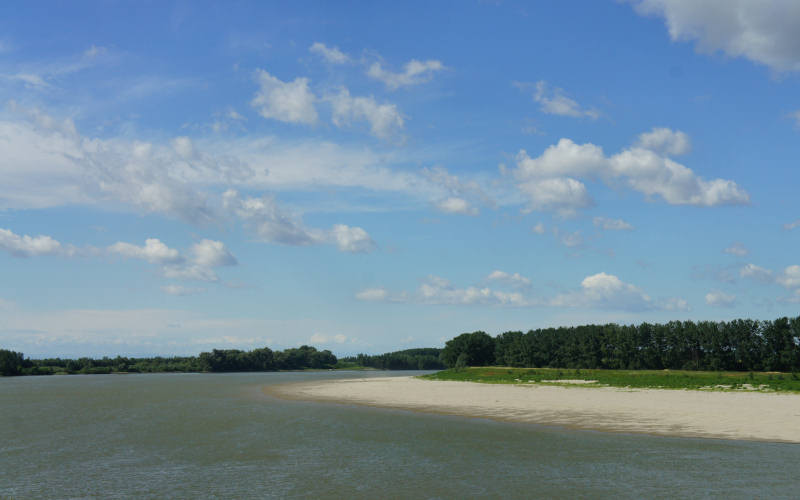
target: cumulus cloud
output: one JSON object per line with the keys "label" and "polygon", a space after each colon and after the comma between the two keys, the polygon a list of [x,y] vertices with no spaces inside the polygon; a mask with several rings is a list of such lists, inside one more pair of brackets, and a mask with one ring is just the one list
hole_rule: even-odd
{"label": "cumulus cloud", "polygon": [[747,256],[749,254],[749,250],[740,242],[736,242],[731,245],[722,251],[727,254],[736,256],[741,257]]}
{"label": "cumulus cloud", "polygon": [[171,284],[173,285],[166,285],[161,287],[162,291],[170,295],[179,296],[184,296],[193,295],[205,292],[205,288],[199,288],[187,287]]}
{"label": "cumulus cloud", "polygon": [[797,219],[797,220],[787,223],[783,225],[783,229],[789,231],[787,230],[792,230],[798,227],[800,227],[800,219]]}
{"label": "cumulus cloud", "polygon": [[593,222],[594,226],[607,231],[629,231],[635,228],[629,223],[621,219],[615,219],[599,216],[593,218]]}
{"label": "cumulus cloud", "polygon": [[528,197],[529,210],[554,210],[567,216],[593,204],[584,185],[578,178],[598,179],[613,186],[617,179],[623,180],[628,187],[649,197],[656,196],[673,205],[718,206],[749,204],[749,195],[733,181],[721,179],[706,180],[698,176],[690,169],[655,150],[644,148],[644,144],[662,151],[686,151],[679,133],[654,129],[653,135],[645,134],[639,138],[639,144],[607,158],[601,147],[591,144],[577,144],[565,138],[547,148],[539,157],[531,158],[525,150],[520,150],[516,157],[517,168],[513,172],[518,181],[518,189]]}
{"label": "cumulus cloud", "polygon": [[447,213],[456,213],[466,215],[477,215],[480,210],[474,204],[479,203],[493,207],[497,204],[495,200],[486,193],[479,182],[474,180],[466,181],[451,173],[442,166],[422,168],[422,176],[435,187],[445,192],[446,196],[436,201],[436,207],[441,211]]}
{"label": "cumulus cloud", "polygon": [[333,64],[344,64],[350,62],[351,58],[337,47],[329,47],[320,42],[316,42],[309,47],[310,52],[323,58],[327,62]]}
{"label": "cumulus cloud", "polygon": [[[535,90],[533,94],[533,98],[535,102],[539,103],[541,111],[547,114],[580,118],[587,118],[595,120],[601,115],[596,109],[592,108],[589,109],[581,107],[578,102],[567,96],[563,89],[549,85],[546,81],[539,81],[534,84]],[[530,84],[516,83],[519,88],[524,89],[530,86]]]}
{"label": "cumulus cloud", "polygon": [[311,344],[320,344],[325,345],[334,344],[343,344],[348,340],[347,336],[341,334],[331,335],[333,336],[322,334],[317,333],[317,334],[312,335],[308,342]]}
{"label": "cumulus cloud", "polygon": [[353,253],[366,253],[372,251],[376,245],[366,231],[359,227],[353,227],[341,224],[335,224],[330,232],[331,237],[337,248],[341,251]]}
{"label": "cumulus cloud", "polygon": [[388,139],[399,134],[404,126],[404,118],[395,104],[380,104],[372,97],[352,97],[347,89],[341,88],[338,94],[331,95],[325,98],[330,102],[332,109],[332,121],[338,128],[348,126],[355,122],[364,121],[369,124],[371,134],[382,139]]}
{"label": "cumulus cloud", "polygon": [[[235,257],[230,253],[222,242],[204,239],[193,245],[190,250],[191,258],[187,260],[178,250],[170,248],[157,238],[147,238],[144,246],[139,246],[125,242],[119,242],[107,248],[109,252],[128,258],[139,259],[161,266],[161,272],[166,278],[193,281],[218,282],[219,278],[213,268],[224,266],[232,266],[238,263]],[[177,295],[174,291],[163,290],[167,292]]]}
{"label": "cumulus cloud", "polygon": [[658,16],[664,18],[672,41],[695,41],[699,52],[712,53],[721,51],[732,57],[743,57],[777,71],[800,71],[800,31],[796,30],[800,22],[800,4],[794,0],[773,0],[769,2],[760,2],[749,0],[720,0],[699,2],[691,0],[630,0],[637,12],[643,15]]}
{"label": "cumulus cloud", "polygon": [[691,149],[691,144],[688,135],[681,131],[674,131],[668,128],[660,127],[656,127],[652,131],[640,134],[634,146],[649,150],[662,154],[670,156],[678,156],[688,153]]}
{"label": "cumulus cloud", "polygon": [[232,266],[238,263],[237,259],[229,252],[223,242],[206,239],[204,239],[192,246],[193,260],[197,265],[204,267],[211,267]]}
{"label": "cumulus cloud", "polygon": [[536,234],[543,234],[546,232],[546,228],[542,222],[540,222],[533,226],[532,225],[531,231]]}
{"label": "cumulus cloud", "polygon": [[476,304],[490,304],[516,306],[524,306],[528,303],[520,292],[504,292],[491,289],[487,287],[478,287],[472,286],[464,288],[455,287],[446,279],[436,276],[429,276],[427,280],[419,287],[417,295],[419,301],[424,303],[435,304],[469,305]]}
{"label": "cumulus cloud", "polygon": [[584,242],[582,234],[578,231],[571,232],[567,231],[566,232],[561,230],[557,227],[553,227],[552,232],[558,242],[569,248],[573,248],[582,246]]}
{"label": "cumulus cloud", "polygon": [[735,304],[736,296],[727,294],[723,292],[715,290],[710,292],[705,295],[705,302],[709,305],[715,307],[731,307]]}
{"label": "cumulus cloud", "polygon": [[787,288],[793,288],[800,287],[800,265],[791,265],[786,267],[783,271],[776,276],[777,283]]}
{"label": "cumulus cloud", "polygon": [[389,294],[387,290],[383,288],[369,288],[360,291],[356,293],[355,297],[359,300],[366,301],[382,301],[387,299]]}
{"label": "cumulus cloud", "polygon": [[376,62],[369,66],[367,71],[367,75],[372,78],[381,81],[391,90],[395,90],[401,87],[416,85],[430,81],[437,72],[444,70],[444,66],[439,60],[432,60],[420,61],[413,59],[405,64],[402,72],[397,73],[384,69],[380,62]]}
{"label": "cumulus cloud", "polygon": [[314,104],[316,99],[309,87],[309,79],[299,77],[290,82],[281,81],[264,70],[257,70],[256,75],[260,87],[250,104],[259,112],[262,117],[289,123],[296,123],[312,125],[316,123],[319,118]]}
{"label": "cumulus cloud", "polygon": [[70,252],[70,249],[63,247],[60,242],[46,235],[31,236],[27,235],[20,235],[16,234],[10,230],[0,228],[0,249],[5,251],[16,257],[27,257],[49,255],[62,255]]}
{"label": "cumulus cloud", "polygon": [[516,272],[514,273],[509,273],[500,270],[496,270],[487,275],[487,280],[494,281],[518,287],[529,287],[531,284],[531,280]]}
{"label": "cumulus cloud", "polygon": [[375,249],[375,243],[364,229],[336,223],[329,231],[306,227],[298,216],[284,212],[271,196],[253,197],[240,197],[236,190],[228,190],[223,195],[223,205],[229,212],[234,214],[252,228],[263,241],[293,246],[301,246],[328,243],[335,244],[339,250],[354,253],[364,253]]}
{"label": "cumulus cloud", "polygon": [[247,224],[266,242],[276,243],[295,246],[310,245],[320,242],[322,238],[321,232],[306,228],[298,217],[286,213],[280,209],[274,199],[270,196],[252,197],[241,198],[236,190],[228,190],[223,195],[223,204],[225,208],[233,213]]}
{"label": "cumulus cloud", "polygon": [[127,258],[141,259],[156,264],[172,264],[184,261],[178,250],[170,248],[157,238],[147,238],[144,246],[139,246],[125,242],[117,242],[109,247],[109,251]]}
{"label": "cumulus cloud", "polygon": [[770,283],[774,281],[774,276],[772,271],[754,264],[748,263],[740,269],[739,274],[741,277],[755,280],[764,283]]}
{"label": "cumulus cloud", "polygon": [[[579,291],[558,295],[550,301],[550,305],[558,307],[589,307],[638,311],[658,309],[663,308],[637,286],[624,282],[614,275],[601,272],[587,277],[581,282],[581,287]],[[667,303],[674,306],[675,300]]]}
{"label": "cumulus cloud", "polygon": [[[581,283],[580,289],[548,298],[529,297],[519,291],[507,292],[484,286],[457,287],[445,278],[433,275],[428,276],[414,293],[406,293],[394,294],[383,288],[370,288],[357,293],[356,298],[367,301],[412,302],[427,304],[507,306],[514,307],[549,307],[596,308],[616,310],[641,311],[655,310],[670,311],[687,311],[690,307],[685,299],[677,297],[655,300],[637,286],[622,281],[616,276],[602,272],[586,277]],[[517,273],[511,274],[497,269],[488,275],[487,281],[516,285],[520,288],[528,288],[531,281]]]}
{"label": "cumulus cloud", "polygon": [[457,214],[474,216],[479,214],[479,210],[475,207],[472,207],[468,201],[462,198],[456,197],[448,197],[436,203],[437,209],[442,212],[452,214]]}
{"label": "cumulus cloud", "polygon": [[528,197],[526,212],[535,211],[554,211],[566,217],[575,215],[579,210],[594,205],[594,201],[589,195],[585,185],[578,180],[568,177],[555,177],[557,178],[535,179],[526,180],[518,184],[518,189]]}

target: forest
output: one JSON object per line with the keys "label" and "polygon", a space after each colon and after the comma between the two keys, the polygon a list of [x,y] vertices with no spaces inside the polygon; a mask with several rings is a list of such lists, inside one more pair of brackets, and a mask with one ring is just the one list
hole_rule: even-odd
{"label": "forest", "polygon": [[634,325],[604,324],[505,332],[493,337],[482,331],[462,334],[446,342],[445,348],[417,348],[375,355],[361,354],[339,359],[328,350],[319,350],[310,346],[274,351],[266,347],[247,351],[233,349],[204,352],[197,356],[137,358],[117,357],[66,359],[58,358],[28,359],[21,353],[0,348],[0,375],[94,374],[113,373],[270,371],[280,370],[369,368],[387,370],[436,370],[444,368],[490,365],[539,368],[655,370],[765,371],[800,372],[800,316],[792,319],[785,317],[766,321],[746,319],[727,321],[673,321],[661,324],[645,323]]}
{"label": "forest", "polygon": [[501,366],[603,369],[656,370],[668,369],[724,371],[771,371],[800,372],[800,317],[792,319],[783,317],[770,321],[740,319],[729,321],[673,321],[662,324],[642,323],[638,325],[625,325],[611,324],[537,329],[526,332],[510,331],[493,337],[481,331],[462,334],[447,342],[439,357],[447,367],[497,365]]}
{"label": "forest", "polygon": [[444,364],[440,359],[441,349],[435,348],[417,348],[375,355],[359,354],[356,356],[341,358],[340,362],[345,363],[351,363],[357,367],[371,368],[383,370],[433,370],[446,368]]}
{"label": "forest", "polygon": [[176,357],[131,358],[119,356],[112,358],[105,357],[98,359],[84,357],[77,359],[50,358],[44,359],[26,359],[22,353],[0,349],[0,375],[9,376],[20,375],[81,374],[179,372],[232,372],[319,369],[330,369],[335,367],[338,360],[328,349],[320,351],[313,347],[304,345],[298,348],[292,348],[281,351],[273,351],[267,347],[246,351],[233,349],[223,350],[215,349],[210,352],[203,352],[198,356]]}

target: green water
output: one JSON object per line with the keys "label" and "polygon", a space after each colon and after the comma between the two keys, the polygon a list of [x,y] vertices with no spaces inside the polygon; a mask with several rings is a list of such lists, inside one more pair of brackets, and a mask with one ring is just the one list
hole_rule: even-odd
{"label": "green water", "polygon": [[300,380],[397,375],[390,372],[304,372],[298,373],[109,375],[0,378],[0,498],[330,498],[611,498],[797,498],[800,494],[800,445],[742,442],[600,433],[354,406],[279,400],[263,394],[262,386]]}

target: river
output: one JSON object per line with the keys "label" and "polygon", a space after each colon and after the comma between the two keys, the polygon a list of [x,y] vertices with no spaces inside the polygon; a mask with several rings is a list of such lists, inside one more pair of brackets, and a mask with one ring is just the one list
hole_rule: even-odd
{"label": "river", "polygon": [[312,498],[700,498],[797,498],[799,486],[800,445],[617,434],[337,404],[280,400],[263,393],[267,385],[304,380],[398,375],[394,372],[336,372],[102,375],[0,378],[0,498]]}

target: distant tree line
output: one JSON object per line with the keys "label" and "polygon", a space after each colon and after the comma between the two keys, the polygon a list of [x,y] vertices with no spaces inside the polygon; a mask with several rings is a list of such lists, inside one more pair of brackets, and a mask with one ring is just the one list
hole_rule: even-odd
{"label": "distant tree line", "polygon": [[416,348],[376,355],[359,354],[355,356],[340,358],[342,363],[351,363],[361,367],[365,367],[386,370],[433,370],[446,368],[444,364],[440,359],[441,349],[435,348]]}
{"label": "distant tree line", "polygon": [[21,375],[46,375],[59,373],[78,374],[135,373],[170,372],[218,372],[296,370],[303,369],[327,369],[335,367],[338,359],[328,350],[320,351],[313,347],[304,345],[298,348],[292,348],[281,351],[273,351],[266,347],[250,351],[234,350],[214,350],[210,352],[203,352],[198,356],[174,357],[133,358],[118,356],[114,358],[104,357],[99,359],[86,357],[75,359],[50,358],[44,359],[26,359],[22,353],[0,349],[0,375],[6,376]]}
{"label": "distant tree line", "polygon": [[446,367],[499,365],[518,367],[543,367],[604,369],[665,369],[751,371],[800,371],[800,317],[792,319],[784,317],[771,321],[741,319],[725,322],[699,321],[673,321],[663,324],[618,325],[613,324],[537,329],[526,332],[510,331],[492,337],[484,332],[464,333],[447,342],[439,357]]}

